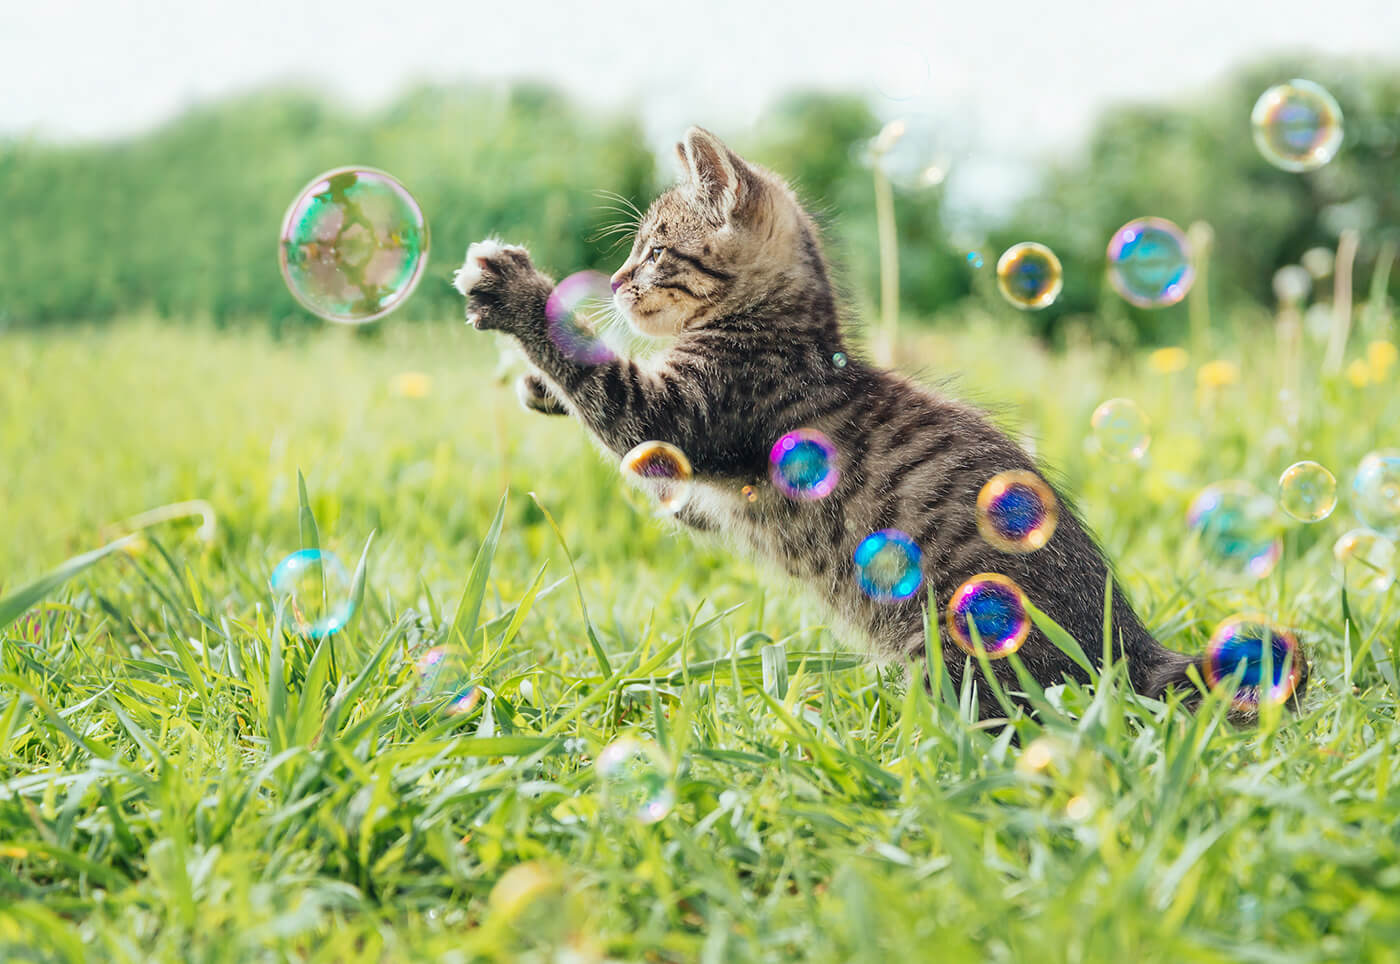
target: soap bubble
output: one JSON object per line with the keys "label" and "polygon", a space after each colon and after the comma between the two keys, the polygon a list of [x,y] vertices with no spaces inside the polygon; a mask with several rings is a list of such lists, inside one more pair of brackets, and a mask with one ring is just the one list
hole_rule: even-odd
{"label": "soap bubble", "polygon": [[1199,493],[1188,509],[1187,520],[1206,556],[1224,571],[1261,580],[1271,572],[1281,556],[1282,546],[1274,526],[1274,501],[1246,482],[1231,480],[1209,485]]}
{"label": "soap bubble", "polygon": [[1122,398],[1114,398],[1101,403],[1095,410],[1091,418],[1091,431],[1100,451],[1106,457],[1115,461],[1133,461],[1141,459],[1145,454],[1151,442],[1149,418],[1133,400]]}
{"label": "soap bubble", "polygon": [[840,478],[835,447],[823,433],[814,429],[803,428],[784,434],[772,446],[769,457],[771,479],[775,487],[791,499],[810,500],[822,499],[833,491]]}
{"label": "soap bubble", "polygon": [[1279,505],[1293,518],[1310,523],[1321,521],[1331,515],[1337,503],[1337,481],[1328,469],[1314,461],[1304,460],[1289,466],[1282,474],[1279,481]]}
{"label": "soap bubble", "polygon": [[1146,308],[1159,308],[1177,303],[1187,295],[1194,280],[1190,246],[1185,235],[1177,225],[1163,218],[1145,217],[1130,221],[1115,232],[1108,245],[1107,255],[1110,282],[1119,295],[1132,304]]}
{"label": "soap bubble", "polygon": [[914,595],[922,581],[920,549],[908,535],[897,529],[885,529],[867,535],[859,544],[853,555],[857,581],[862,591],[872,599],[884,602],[906,599]]}
{"label": "soap bubble", "polygon": [[[1243,668],[1242,678],[1231,702],[1239,709],[1252,710],[1260,703],[1261,694],[1267,702],[1281,703],[1293,695],[1304,672],[1302,651],[1295,635],[1287,629],[1272,624],[1261,616],[1239,615],[1222,622],[1209,641],[1203,663],[1203,674],[1208,685],[1215,687],[1230,679]],[[1268,686],[1262,686],[1266,671],[1266,658],[1270,661]]]}
{"label": "soap bubble", "polygon": [[1251,116],[1255,144],[1265,159],[1276,167],[1293,172],[1311,171],[1324,165],[1335,156],[1343,140],[1343,119],[1339,104],[1325,88],[1309,80],[1295,79],[1266,89],[1255,104]]}
{"label": "soap bubble", "polygon": [[845,353],[839,351],[832,354],[831,360],[834,368],[843,369],[848,365],[848,359]]}
{"label": "soap bubble", "polygon": [[321,549],[302,549],[288,555],[274,568],[270,580],[270,586],[279,603],[284,603],[298,633],[315,638],[320,638],[337,632],[348,622],[353,610],[350,575],[335,554]]}
{"label": "soap bubble", "polygon": [[284,216],[279,247],[280,267],[288,289],[305,308],[329,321],[359,325],[383,317],[406,301],[418,283],[426,266],[429,243],[427,223],[416,201],[398,181],[384,172],[363,168],[342,168],[320,175],[301,191]]}
{"label": "soap bubble", "polygon": [[1333,551],[1338,578],[1349,593],[1379,593],[1388,590],[1395,580],[1397,545],[1385,536],[1368,529],[1358,528],[1345,533],[1334,544]]}
{"label": "soap bubble", "polygon": [[469,683],[469,662],[467,656],[456,647],[439,644],[425,651],[414,664],[419,680],[419,686],[413,702],[420,705],[430,705],[449,716],[466,715],[474,709],[482,698],[482,688]]}
{"label": "soap bubble", "polygon": [[1022,470],[1014,470],[996,474],[981,488],[977,501],[977,517],[979,532],[988,543],[1006,552],[1027,553],[1043,547],[1054,533],[1058,519],[1058,504],[1054,493],[1037,474]]}
{"label": "soap bubble", "polygon": [[982,256],[977,251],[971,251],[966,256],[967,263],[973,268],[976,269],[983,267],[984,263]]}
{"label": "soap bubble", "polygon": [[665,755],[655,743],[626,735],[614,741],[599,754],[595,764],[595,772],[605,801],[617,815],[646,824],[653,824],[665,818],[675,805],[675,794],[669,778],[670,765]]}
{"label": "soap bubble", "polygon": [[1059,259],[1047,246],[1034,242],[1021,242],[1007,249],[997,262],[996,271],[999,290],[1008,302],[1022,309],[1041,309],[1053,303],[1063,288],[1063,271]]}
{"label": "soap bubble", "polygon": [[681,511],[689,501],[695,489],[694,473],[689,460],[681,449],[668,443],[659,441],[647,441],[636,446],[623,457],[620,466],[622,474],[635,486],[650,495],[661,514],[670,515]]}
{"label": "soap bubble", "polygon": [[946,622],[951,635],[958,646],[971,654],[976,654],[970,627],[974,625],[988,657],[994,659],[1005,657],[1017,651],[1028,636],[1031,626],[1026,597],[1018,585],[1008,577],[994,573],[980,573],[968,579],[953,594],[947,608]]}
{"label": "soap bubble", "polygon": [[1400,449],[1372,451],[1363,457],[1357,469],[1352,481],[1353,507],[1358,517],[1369,527],[1391,538],[1400,537]]}
{"label": "soap bubble", "polygon": [[596,271],[581,271],[563,278],[549,295],[545,307],[548,336],[567,358],[579,364],[597,365],[611,360],[616,356],[597,332],[613,300],[609,277]]}
{"label": "soap bubble", "polygon": [[753,485],[746,485],[741,488],[741,494],[747,503],[755,503],[758,499],[758,491]]}

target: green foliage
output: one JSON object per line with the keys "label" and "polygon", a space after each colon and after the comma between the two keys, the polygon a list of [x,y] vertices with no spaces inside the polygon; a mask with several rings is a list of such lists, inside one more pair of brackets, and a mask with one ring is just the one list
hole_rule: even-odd
{"label": "green foliage", "polygon": [[[976,312],[908,342],[911,356],[944,377],[956,358],[967,391],[997,402],[1009,429],[1035,438],[1119,563],[1121,578],[1156,634],[1191,652],[1223,616],[1260,608],[1299,628],[1316,665],[1305,712],[1236,731],[1217,697],[1195,714],[1133,697],[1118,665],[1089,687],[1037,692],[1038,721],[1019,719],[1020,744],[966,721],[963,693],[935,674],[933,696],[853,654],[785,580],[632,511],[615,474],[570,421],[527,414],[492,376],[493,339],[457,326],[388,325],[374,344],[334,328],[296,341],[143,322],[6,335],[10,374],[0,381],[0,451],[8,452],[0,599],[103,541],[111,521],[197,495],[219,516],[210,544],[188,522],[166,522],[77,573],[0,632],[0,957],[9,960],[620,960],[1386,960],[1400,937],[1396,692],[1381,670],[1400,655],[1400,591],[1343,602],[1331,570],[1331,542],[1354,523],[1346,499],[1330,521],[1289,528],[1281,569],[1260,585],[1229,584],[1195,558],[1181,518],[1197,487],[1230,476],[1265,485],[1304,453],[1345,477],[1400,415],[1394,376],[1370,386],[1306,375],[1301,421],[1290,429],[1274,417],[1281,365],[1267,336],[1231,348],[1243,378],[1197,396],[1190,371],[1157,374],[1139,357],[1078,348],[1057,356]],[[321,643],[277,632],[269,572],[311,537],[357,567],[358,617]],[[676,812],[652,827],[617,819],[601,801],[590,760],[617,734],[637,729],[662,745],[674,766]],[[1143,466],[1108,465],[1086,453],[1081,442],[1092,406],[1108,395],[1132,394],[1153,418],[1153,445]],[[469,715],[441,718],[414,706],[416,658],[438,639],[466,645],[467,679],[489,692]],[[395,392],[393,376],[411,369],[433,378],[426,398]]]}
{"label": "green foliage", "polygon": [[0,323],[30,324],[64,320],[102,320],[119,312],[148,311],[171,318],[207,317],[220,324],[257,320],[275,329],[314,321],[288,295],[278,271],[275,239],[287,206],[309,179],[329,168],[358,163],[390,171],[412,191],[428,215],[433,249],[428,274],[398,319],[458,318],[462,307],[448,282],[468,243],[496,233],[533,244],[541,262],[564,272],[611,264],[601,247],[587,241],[618,217],[597,193],[600,189],[643,200],[655,192],[653,159],[630,120],[586,116],[549,91],[526,87],[505,92],[494,89],[422,89],[371,116],[352,115],[306,95],[267,93],[197,110],[150,134],[127,141],[74,147],[23,142],[0,146],[0,209],[3,213],[6,255],[0,262]]}
{"label": "green foliage", "polygon": [[[1035,239],[1052,247],[1065,265],[1065,290],[1055,305],[1032,316],[1038,330],[1050,332],[1074,315],[1097,333],[1121,340],[1179,341],[1186,309],[1148,311],[1127,305],[1103,282],[1107,241],[1119,226],[1143,214],[1169,218],[1185,228],[1197,220],[1210,224],[1214,237],[1210,269],[1211,301],[1218,305],[1273,303],[1272,274],[1313,246],[1336,247],[1338,228],[1349,223],[1363,230],[1354,287],[1358,296],[1366,291],[1384,241],[1400,237],[1400,71],[1348,60],[1309,62],[1290,60],[1250,66],[1194,97],[1155,106],[1133,105],[1118,108],[1101,120],[1082,155],[1048,169],[1038,190],[993,237],[997,251],[1018,240]],[[1318,171],[1300,175],[1273,168],[1255,148],[1249,121],[1254,102],[1265,89],[1297,76],[1319,82],[1337,97],[1345,118],[1345,138],[1338,157]],[[1400,295],[1400,286],[1391,281],[1392,296]]]}

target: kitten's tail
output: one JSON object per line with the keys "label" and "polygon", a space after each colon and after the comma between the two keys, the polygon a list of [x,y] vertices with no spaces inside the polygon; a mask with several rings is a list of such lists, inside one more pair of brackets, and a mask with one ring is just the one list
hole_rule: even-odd
{"label": "kitten's tail", "polygon": [[[1139,690],[1143,695],[1156,699],[1162,698],[1168,691],[1179,690],[1187,695],[1186,704],[1194,708],[1199,702],[1201,695],[1197,681],[1209,681],[1205,657],[1196,657],[1163,648],[1160,661],[1149,669]],[[1289,667],[1289,674],[1296,674],[1296,681],[1285,699],[1285,705],[1295,711],[1299,710],[1310,676],[1310,667],[1305,653],[1301,646],[1292,653],[1297,665]],[[1236,700],[1230,717],[1238,722],[1253,722],[1257,715],[1247,700]],[[1196,671],[1193,679],[1189,671],[1193,666]]]}

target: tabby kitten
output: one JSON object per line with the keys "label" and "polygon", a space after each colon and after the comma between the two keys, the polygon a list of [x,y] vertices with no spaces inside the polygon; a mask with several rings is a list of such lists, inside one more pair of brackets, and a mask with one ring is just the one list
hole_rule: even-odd
{"label": "tabby kitten", "polygon": [[[500,330],[517,338],[536,370],[521,382],[522,399],[533,409],[575,415],[604,448],[619,457],[646,440],[669,441],[689,456],[698,485],[678,520],[695,528],[720,532],[816,591],[844,624],[884,656],[922,657],[925,644],[924,611],[931,600],[941,619],[956,589],[976,573],[998,573],[1013,579],[1031,601],[1084,644],[1089,659],[1098,662],[1108,567],[1093,539],[1066,506],[1047,545],[1030,554],[1008,553],[979,536],[975,502],[984,483],[1005,470],[1037,471],[1030,457],[975,410],[848,356],[818,231],[781,178],[738,157],[709,132],[693,127],[676,147],[684,173],[680,183],[655,201],[640,222],[630,255],[612,278],[615,305],[641,333],[673,339],[663,354],[643,362],[617,358],[579,360],[550,337],[545,306],[555,284],[534,268],[526,249],[490,240],[471,245],[454,283],[468,300],[467,317],[479,330]],[[840,476],[832,493],[818,500],[793,500],[767,483],[770,448],[779,437],[797,428],[817,429],[836,446]],[[1115,587],[1112,603],[1113,637],[1136,690],[1153,697],[1186,680],[1192,658],[1159,645]],[[866,535],[890,528],[909,534],[921,551],[921,584],[905,599],[877,601],[860,588],[853,554]],[[1044,687],[1085,673],[1034,628],[1018,652],[1027,668]],[[943,637],[948,676],[959,686],[969,658]],[[983,717],[1002,715],[985,682],[977,687]],[[1006,689],[1020,688],[1006,659],[990,664]]]}

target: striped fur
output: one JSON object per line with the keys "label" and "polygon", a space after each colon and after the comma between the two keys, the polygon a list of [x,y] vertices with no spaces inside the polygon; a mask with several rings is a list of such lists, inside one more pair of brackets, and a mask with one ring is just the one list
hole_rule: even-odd
{"label": "striped fur", "polygon": [[[980,538],[975,519],[976,493],[993,474],[1010,469],[1036,470],[1030,457],[975,410],[852,357],[843,368],[831,364],[834,352],[846,353],[835,296],[816,228],[788,187],[774,174],[744,162],[708,132],[694,128],[677,148],[685,176],[644,214],[628,259],[613,277],[616,304],[640,332],[674,338],[667,351],[643,364],[622,358],[595,366],[573,362],[547,337],[543,309],[553,283],[534,269],[524,249],[490,242],[472,248],[459,278],[476,326],[514,334],[537,369],[521,388],[528,405],[543,411],[565,410],[579,419],[605,449],[619,456],[645,440],[666,440],[688,453],[700,484],[680,520],[697,529],[718,532],[810,588],[877,654],[919,657],[924,648],[923,614],[930,596],[940,615],[960,583],[978,572],[999,572],[1015,580],[1035,604],[1083,642],[1091,660],[1099,658],[1107,564],[1089,533],[1066,506],[1050,543],[1031,555],[1007,554]],[[818,501],[791,501],[767,483],[769,450],[779,436],[798,427],[816,428],[836,444],[842,476],[833,494]],[[852,552],[867,533],[893,527],[912,535],[922,551],[923,584],[912,599],[874,602],[858,588]],[[1111,610],[1115,641],[1136,689],[1152,696],[1186,680],[1191,658],[1158,645],[1116,589]],[[1084,676],[1079,668],[1034,629],[1019,654],[1041,685]],[[959,685],[967,662],[963,652],[945,643],[944,657],[951,679]],[[984,684],[978,688],[983,716],[1000,712]],[[993,663],[1002,684],[1018,690],[1009,664]],[[747,485],[760,493],[752,503],[740,491]]]}

